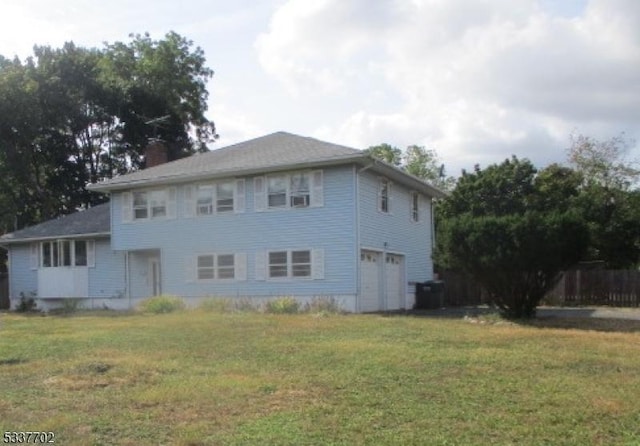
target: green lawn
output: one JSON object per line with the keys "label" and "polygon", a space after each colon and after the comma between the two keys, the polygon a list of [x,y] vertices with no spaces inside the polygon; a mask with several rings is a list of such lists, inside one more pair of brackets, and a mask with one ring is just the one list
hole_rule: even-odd
{"label": "green lawn", "polygon": [[570,329],[537,323],[530,326],[511,325],[489,318],[487,323],[403,316],[355,315],[273,315],[249,313],[218,313],[199,310],[160,315],[77,314],[71,317],[0,314],[0,429],[4,431],[53,431],[58,445],[144,444],[199,445],[221,444],[460,445],[640,445],[640,325],[607,326],[601,321],[591,331],[573,321]]}

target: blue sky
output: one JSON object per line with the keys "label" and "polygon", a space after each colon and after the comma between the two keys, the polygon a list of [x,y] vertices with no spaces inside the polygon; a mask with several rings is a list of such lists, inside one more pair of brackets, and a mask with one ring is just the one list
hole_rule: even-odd
{"label": "blue sky", "polygon": [[[215,74],[210,83],[209,117],[216,122],[221,138],[211,149],[281,130],[361,148],[385,142],[402,147],[415,143],[436,149],[451,175],[462,169],[501,161],[512,154],[530,159],[538,166],[565,161],[570,133],[580,133],[603,139],[625,132],[629,138],[640,139],[640,2],[633,0],[318,0],[199,1],[189,0],[121,1],[42,0],[0,1],[0,12],[4,19],[0,34],[0,55],[28,57],[34,44],[60,45],[70,40],[81,46],[101,46],[103,42],[126,40],[129,33],[149,32],[156,39],[173,29],[202,47]],[[629,156],[640,158],[637,146]]]}

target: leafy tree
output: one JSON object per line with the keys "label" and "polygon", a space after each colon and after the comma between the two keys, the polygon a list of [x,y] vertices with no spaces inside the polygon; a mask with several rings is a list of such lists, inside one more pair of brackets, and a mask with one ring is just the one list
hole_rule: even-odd
{"label": "leafy tree", "polygon": [[627,154],[633,143],[622,135],[602,141],[581,135],[572,137],[572,144],[568,153],[569,161],[582,178],[579,198],[576,203],[589,227],[591,238],[588,255],[588,259],[604,261],[609,268],[629,268],[637,266],[640,262],[640,207],[639,191],[633,189],[640,175],[637,164],[627,160]]}
{"label": "leafy tree", "polygon": [[143,166],[143,149],[151,138],[161,138],[168,144],[170,159],[176,159],[206,149],[206,143],[216,138],[215,125],[205,117],[207,95],[206,84],[213,72],[205,66],[204,52],[173,31],[160,40],[153,40],[147,35],[132,35],[129,43],[117,42],[100,49],[86,49],[68,43],[58,50],[43,45],[35,47],[33,56],[23,62],[18,59],[9,60],[0,56],[0,193],[0,203],[5,204],[1,225],[5,228],[21,227],[100,202],[104,197],[86,191],[87,185]]}
{"label": "leafy tree", "polygon": [[414,145],[408,146],[404,152],[398,148],[385,143],[380,145],[368,147],[367,152],[372,156],[402,169],[408,173],[426,181],[444,190],[450,190],[455,183],[455,179],[451,177],[446,177],[444,165],[440,163],[436,151],[432,149],[427,149],[422,146]]}
{"label": "leafy tree", "polygon": [[[508,317],[531,317],[543,296],[559,279],[562,270],[580,260],[588,245],[588,233],[585,223],[571,207],[571,200],[578,195],[575,178],[570,170],[552,166],[539,173],[529,161],[513,157],[498,165],[492,165],[483,170],[476,166],[473,173],[464,173],[449,197],[444,199],[441,205],[436,260],[440,266],[466,271],[485,287],[494,302]],[[557,202],[548,194],[562,189],[567,195]]]}
{"label": "leafy tree", "polygon": [[397,167],[400,167],[402,163],[402,151],[398,148],[386,143],[370,147],[365,151],[369,154],[374,157]]}
{"label": "leafy tree", "polygon": [[571,165],[582,174],[586,185],[598,185],[608,189],[612,188],[626,190],[640,178],[640,172],[636,163],[627,161],[626,156],[629,150],[635,143],[625,138],[624,134],[605,140],[598,140],[587,136],[579,135],[571,137],[571,145],[568,151],[568,158]]}

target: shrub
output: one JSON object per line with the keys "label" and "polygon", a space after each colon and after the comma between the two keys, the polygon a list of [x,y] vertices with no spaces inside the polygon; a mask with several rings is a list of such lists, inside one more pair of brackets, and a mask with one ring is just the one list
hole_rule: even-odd
{"label": "shrub", "polygon": [[21,292],[20,295],[20,303],[16,306],[15,311],[20,312],[31,312],[37,310],[37,305],[35,299],[35,293],[29,293],[29,297],[25,296],[25,294]]}
{"label": "shrub", "polygon": [[294,298],[292,297],[281,297],[267,302],[265,308],[265,312],[269,313],[278,314],[295,314],[299,312],[300,303]]}
{"label": "shrub", "polygon": [[324,315],[333,314],[337,314],[344,313],[338,301],[333,297],[314,297],[311,301],[305,304],[304,308],[304,312]]}
{"label": "shrub", "polygon": [[185,309],[185,302],[180,298],[172,296],[156,296],[143,300],[138,307],[141,312],[158,314],[169,313]]}

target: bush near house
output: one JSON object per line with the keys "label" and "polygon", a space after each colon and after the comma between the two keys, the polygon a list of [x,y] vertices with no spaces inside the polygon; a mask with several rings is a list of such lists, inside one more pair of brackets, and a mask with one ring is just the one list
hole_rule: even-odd
{"label": "bush near house", "polygon": [[181,298],[173,296],[156,296],[147,299],[141,302],[138,307],[139,310],[146,313],[155,313],[153,314],[169,313],[185,309],[185,303]]}

